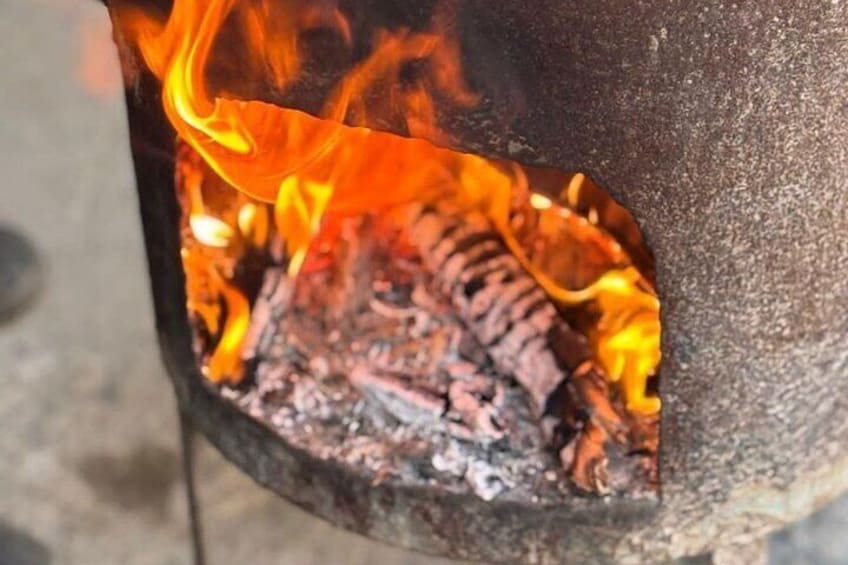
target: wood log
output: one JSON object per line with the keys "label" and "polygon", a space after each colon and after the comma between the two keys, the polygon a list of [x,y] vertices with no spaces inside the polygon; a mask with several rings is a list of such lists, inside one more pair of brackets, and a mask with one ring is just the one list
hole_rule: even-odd
{"label": "wood log", "polygon": [[266,269],[264,281],[251,312],[251,320],[243,342],[241,356],[243,361],[249,362],[257,358],[260,353],[268,350],[270,342],[274,335],[275,328],[272,321],[277,318],[288,308],[293,288],[293,282],[286,274],[283,268],[278,267]]}
{"label": "wood log", "polygon": [[[522,429],[551,444],[576,485],[587,491],[609,493],[638,475],[630,472],[628,425],[620,405],[612,403],[608,381],[594,362],[587,339],[568,325],[535,279],[526,272],[485,217],[477,213],[458,214],[416,207],[403,229],[394,228],[398,239],[389,241],[367,228],[372,222],[357,221],[344,246],[328,246],[329,254],[308,257],[296,282],[279,269],[269,269],[256,301],[243,352],[245,360],[256,365],[259,389],[277,378],[269,375],[277,364],[324,381],[330,374],[345,375],[356,392],[410,430],[456,438],[477,446],[500,442],[502,447],[520,440]],[[523,403],[517,390],[508,391],[499,375],[516,380],[530,402]],[[327,367],[316,370],[318,360]]]}
{"label": "wood log", "polygon": [[539,418],[546,414],[550,398],[579,365],[591,358],[591,351],[585,337],[569,327],[542,289],[512,254],[486,218],[479,211],[456,215],[421,206],[412,206],[408,215],[411,240],[417,247],[427,268],[436,275],[440,288],[450,296],[458,314],[487,351],[500,372],[514,377],[527,393]]}
{"label": "wood log", "polygon": [[560,460],[581,489],[607,495],[615,486],[629,483],[634,476],[622,477],[617,460],[614,470],[609,468],[611,454],[625,452],[629,441],[626,420],[621,407],[613,404],[608,381],[594,361],[586,338],[567,324],[544,291],[513,255],[489,221],[480,212],[451,213],[434,207],[411,206],[408,215],[410,238],[419,251],[425,265],[434,275],[440,288],[450,296],[458,316],[487,351],[499,372],[513,377],[527,393],[543,430],[559,450]]}
{"label": "wood log", "polygon": [[351,383],[358,389],[400,421],[413,426],[428,426],[433,429],[440,429],[454,437],[486,443],[503,438],[504,432],[498,415],[504,401],[504,391],[500,385],[476,373],[462,376],[451,382],[446,395],[416,385],[409,379],[376,370],[362,364],[355,367],[349,375]]}

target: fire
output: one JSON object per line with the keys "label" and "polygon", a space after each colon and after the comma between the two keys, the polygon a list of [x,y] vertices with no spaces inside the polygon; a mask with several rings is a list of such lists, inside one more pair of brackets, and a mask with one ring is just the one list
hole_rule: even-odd
{"label": "fire", "polygon": [[[371,53],[340,80],[327,99],[320,117],[254,100],[241,100],[211,91],[206,75],[218,36],[227,25],[237,27],[236,34],[249,52],[245,73],[257,69],[280,90],[297,80],[305,59],[299,40],[302,31],[319,27],[334,33],[348,46],[353,42],[350,24],[333,0],[303,1],[176,0],[167,21],[122,5],[115,8],[123,35],[137,46],[149,69],[161,80],[163,109],[177,133],[233,191],[233,203],[219,213],[209,212],[195,171],[183,171],[189,214],[184,262],[190,311],[200,317],[217,342],[206,364],[206,374],[211,380],[237,382],[241,376],[240,346],[247,330],[249,299],[231,282],[236,262],[247,247],[263,247],[274,230],[284,241],[290,274],[296,275],[324,217],[387,210],[404,203],[452,200],[458,207],[475,208],[487,214],[513,253],[552,297],[565,306],[595,302],[601,313],[592,337],[598,359],[612,380],[618,382],[630,410],[649,414],[659,411],[659,398],[646,395],[646,384],[659,362],[659,306],[651,285],[633,266],[612,269],[583,289],[569,289],[533,261],[514,235],[509,218],[515,201],[523,199],[546,214],[570,215],[569,207],[530,191],[521,167],[439,147],[450,144],[450,137],[437,126],[436,109],[440,103],[471,107],[478,99],[464,81],[459,61],[459,47],[451,27],[451,3],[438,4],[429,31],[383,30],[375,35]],[[402,124],[411,137],[392,135],[373,128],[386,123]],[[580,188],[579,174],[563,192],[566,203],[576,202]],[[401,80],[403,70],[414,62],[420,74]],[[606,243],[612,255],[623,254],[611,237]]]}

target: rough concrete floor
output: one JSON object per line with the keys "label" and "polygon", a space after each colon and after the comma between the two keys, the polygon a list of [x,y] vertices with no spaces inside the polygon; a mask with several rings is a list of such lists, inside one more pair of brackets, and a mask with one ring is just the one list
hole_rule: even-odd
{"label": "rough concrete floor", "polygon": [[[0,565],[41,564],[185,564],[190,562],[175,413],[170,392],[157,355],[117,65],[109,42],[105,11],[95,0],[4,0],[0,5],[0,166],[4,180],[0,201],[0,224],[16,226],[32,238],[48,265],[46,289],[33,309],[0,331]],[[265,563],[359,563],[402,564],[449,563],[389,548],[335,529],[261,490],[220,458],[210,447],[201,447],[199,473],[210,564]],[[848,499],[843,499],[804,523],[770,539],[771,563],[848,563]]]}

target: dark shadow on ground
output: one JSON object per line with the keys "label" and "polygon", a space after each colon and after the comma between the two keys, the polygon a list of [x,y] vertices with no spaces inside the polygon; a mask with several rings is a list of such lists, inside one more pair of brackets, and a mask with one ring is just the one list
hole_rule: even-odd
{"label": "dark shadow on ground", "polygon": [[172,487],[180,478],[179,460],[175,452],[165,447],[146,443],[134,446],[132,450],[123,454],[92,454],[83,458],[77,466],[80,475],[100,499],[125,510],[147,512],[160,517],[166,515],[168,498]]}
{"label": "dark shadow on ground", "polygon": [[0,565],[45,565],[51,562],[51,555],[47,547],[29,534],[17,529],[6,523],[0,521]]}

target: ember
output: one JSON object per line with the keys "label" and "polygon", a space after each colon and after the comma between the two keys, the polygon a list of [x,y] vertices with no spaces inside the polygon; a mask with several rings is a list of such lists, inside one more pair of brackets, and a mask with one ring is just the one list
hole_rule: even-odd
{"label": "ember", "polygon": [[[207,76],[219,33],[238,38],[249,54],[244,73],[263,72],[282,90],[298,80],[306,58],[298,38],[303,32],[321,27],[350,45],[352,29],[335,3],[206,1],[176,0],[167,22],[129,8],[117,9],[127,37],[134,38],[148,66],[163,82],[163,106],[181,141],[177,157],[177,187],[183,210],[183,256],[189,309],[196,327],[195,347],[205,375],[252,414],[271,423],[296,446],[333,436],[334,452],[323,454],[367,466],[377,478],[398,473],[422,457],[443,468],[453,453],[468,464],[460,475],[484,499],[526,485],[558,459],[580,489],[601,493],[654,489],[659,399],[647,390],[659,362],[659,305],[653,290],[651,260],[631,217],[583,176],[552,172],[536,182],[533,169],[442,148],[451,141],[437,124],[437,104],[474,105],[476,98],[461,76],[458,46],[451,33],[449,2],[437,6],[429,30],[385,29],[375,36],[373,50],[342,77],[328,95],[321,118],[257,100],[240,100],[214,90]],[[383,124],[401,122],[409,137],[385,133]]]}

